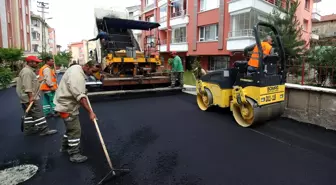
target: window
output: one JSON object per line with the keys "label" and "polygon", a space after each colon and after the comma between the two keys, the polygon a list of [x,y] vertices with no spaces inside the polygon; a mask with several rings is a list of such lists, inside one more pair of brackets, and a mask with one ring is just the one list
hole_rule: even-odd
{"label": "window", "polygon": [[309,25],[308,20],[304,19],[303,26],[303,30],[306,31],[308,30],[308,23]]}
{"label": "window", "polygon": [[209,59],[209,70],[212,71],[212,70],[225,69],[229,68],[229,64],[230,58],[229,56],[210,56]]}
{"label": "window", "polygon": [[186,42],[186,27],[179,27],[181,28],[176,28],[172,30],[172,43],[181,43]]}
{"label": "window", "polygon": [[154,4],[154,0],[145,0],[146,7],[147,6],[153,4]]}
{"label": "window", "polygon": [[34,44],[32,45],[33,49],[34,52],[38,52],[38,46],[39,48],[38,44]]}
{"label": "window", "polygon": [[150,17],[146,17],[146,21],[149,22],[155,22],[154,17],[155,16],[148,16]]}
{"label": "window", "polygon": [[170,10],[171,12],[171,16],[172,18],[181,16],[185,14],[186,6],[186,1],[182,0],[176,0],[171,2]]}
{"label": "window", "polygon": [[40,27],[40,22],[37,20],[33,19],[31,23],[34,27]]}
{"label": "window", "polygon": [[305,9],[309,10],[310,8],[310,0],[305,0]]}
{"label": "window", "polygon": [[218,40],[218,24],[212,24],[214,25],[202,26],[204,27],[199,27],[199,41],[214,41]]}
{"label": "window", "polygon": [[167,15],[167,6],[165,5],[161,7],[160,8],[160,22],[162,22],[166,21]]}
{"label": "window", "polygon": [[133,12],[129,12],[129,16],[130,18],[133,17]]}
{"label": "window", "polygon": [[146,39],[146,43],[147,41],[146,46],[147,47],[155,47],[155,40],[153,36],[147,36]]}
{"label": "window", "polygon": [[[243,14],[232,15],[231,18],[230,30],[229,37],[237,37],[254,36],[253,33],[253,26],[259,21],[263,21],[267,22],[267,15],[255,10],[251,10],[250,12],[242,13]],[[262,29],[265,27],[259,27]]]}
{"label": "window", "polygon": [[34,31],[33,30],[32,35],[33,40],[40,40],[40,34],[38,32]]}
{"label": "window", "polygon": [[209,10],[217,8],[219,8],[219,0],[200,0],[200,12]]}

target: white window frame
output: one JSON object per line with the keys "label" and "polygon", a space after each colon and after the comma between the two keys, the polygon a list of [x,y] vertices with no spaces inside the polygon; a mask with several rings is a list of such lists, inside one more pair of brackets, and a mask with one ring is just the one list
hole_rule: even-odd
{"label": "white window frame", "polygon": [[[220,25],[216,24],[210,24],[212,25],[200,26],[199,29],[199,42],[203,42],[214,41],[218,41],[218,26]],[[210,27],[213,26],[216,25],[215,28],[215,39],[210,39],[206,40],[205,35],[206,35],[205,32],[206,27]],[[201,35],[201,30],[203,30],[203,35]]]}
{"label": "white window frame", "polygon": [[[172,28],[172,42],[171,42],[172,44],[181,43],[186,43],[187,31],[187,27],[185,26],[180,26],[182,27],[178,27]],[[180,34],[181,33],[181,29],[184,29],[184,35],[181,37],[180,38],[184,39],[181,41],[175,42],[176,37],[175,32],[177,29],[180,30]]]}
{"label": "white window frame", "polygon": [[[202,12],[214,9],[219,8],[220,2],[220,0],[200,0],[200,12]],[[217,5],[214,7],[208,8],[208,6],[207,6],[210,1],[212,2],[215,1],[217,2]]]}

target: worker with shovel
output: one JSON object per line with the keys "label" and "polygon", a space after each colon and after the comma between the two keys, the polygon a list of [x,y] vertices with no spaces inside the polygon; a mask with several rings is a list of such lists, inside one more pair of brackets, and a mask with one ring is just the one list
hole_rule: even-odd
{"label": "worker with shovel", "polygon": [[180,57],[178,56],[176,52],[172,52],[171,54],[173,58],[173,59],[170,64],[171,66],[171,87],[175,87],[176,80],[180,81],[179,82],[179,86],[182,87],[183,87],[184,83],[183,74],[184,76],[184,71],[182,61]]}
{"label": "worker with shovel", "polygon": [[62,78],[55,96],[54,102],[56,106],[55,110],[60,113],[60,117],[63,118],[66,129],[66,131],[62,139],[62,146],[60,152],[68,152],[71,162],[80,163],[86,161],[87,157],[80,154],[80,146],[81,128],[79,118],[79,109],[81,105],[89,112],[90,119],[94,120],[96,117],[95,113],[93,112],[88,103],[88,98],[86,94],[86,90],[85,81],[86,77],[91,75],[99,70],[93,63],[89,62],[83,66],[77,65],[73,65],[67,69]]}
{"label": "worker with shovel", "polygon": [[53,102],[54,96],[58,86],[57,84],[57,80],[55,71],[56,70],[51,68],[54,66],[54,62],[52,58],[48,56],[45,60],[45,64],[44,66],[40,68],[39,75],[40,80],[41,82],[44,78],[46,82],[43,82],[40,89],[43,93],[43,111],[46,116],[57,116],[57,115],[54,111],[55,105]]}
{"label": "worker with shovel", "polygon": [[50,135],[57,133],[57,130],[49,130],[46,119],[43,113],[41,104],[39,101],[39,85],[37,77],[34,70],[37,66],[37,62],[38,63],[42,62],[35,56],[29,56],[25,59],[28,64],[20,71],[17,82],[16,91],[22,105],[24,112],[29,107],[27,114],[24,118],[23,125],[23,130],[25,135],[29,135],[37,133],[41,136]]}

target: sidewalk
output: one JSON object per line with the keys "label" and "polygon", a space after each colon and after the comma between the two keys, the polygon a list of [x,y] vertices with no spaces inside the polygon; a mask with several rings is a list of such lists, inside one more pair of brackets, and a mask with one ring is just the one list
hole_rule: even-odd
{"label": "sidewalk", "polygon": [[183,92],[194,95],[196,95],[196,86],[188,85],[185,84],[184,86],[185,90],[183,90]]}

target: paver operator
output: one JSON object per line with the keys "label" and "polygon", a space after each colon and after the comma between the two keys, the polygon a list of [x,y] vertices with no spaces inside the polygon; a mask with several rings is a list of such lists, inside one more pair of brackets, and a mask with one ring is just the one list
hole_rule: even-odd
{"label": "paver operator", "polygon": [[46,80],[42,85],[40,89],[43,93],[43,111],[46,116],[56,116],[56,114],[54,110],[55,106],[53,102],[54,96],[58,86],[57,84],[57,80],[55,70],[51,68],[53,67],[54,63],[53,59],[50,57],[46,57],[45,64],[41,69],[40,68],[39,75],[40,81],[44,79]]}
{"label": "paver operator", "polygon": [[[251,73],[256,72],[259,67],[259,58],[258,47],[259,46],[255,45],[254,49],[253,49],[251,57],[248,63],[248,72]],[[261,43],[262,49],[264,56],[264,57],[269,56],[272,50],[272,38],[271,36],[267,36]]]}
{"label": "paver operator", "polygon": [[56,105],[55,110],[59,112],[61,117],[63,118],[66,129],[66,131],[62,139],[62,143],[61,152],[67,152],[70,156],[70,161],[78,163],[86,161],[87,157],[80,154],[80,146],[81,128],[79,118],[79,109],[81,104],[88,112],[90,119],[94,119],[97,117],[90,107],[87,100],[86,89],[85,83],[86,75],[89,76],[96,72],[98,66],[94,66],[90,61],[83,66],[77,65],[73,65],[67,69],[62,78],[59,85],[54,101],[55,105]]}
{"label": "paver operator", "polygon": [[176,79],[178,79],[181,87],[183,87],[184,83],[183,74],[184,76],[184,71],[181,58],[178,56],[176,52],[172,52],[171,55],[174,57],[172,62],[170,63],[171,67],[171,87],[175,87]]}
{"label": "paver operator", "polygon": [[42,106],[39,100],[39,94],[34,100],[34,96],[38,93],[39,83],[36,74],[33,69],[37,67],[37,63],[42,62],[35,56],[29,56],[25,59],[28,64],[20,71],[17,82],[16,91],[22,105],[23,110],[25,111],[31,102],[34,102],[30,110],[26,116],[24,122],[24,127],[23,125],[25,135],[29,135],[37,133],[41,136],[50,135],[57,133],[57,130],[52,130],[48,128],[47,120],[44,115],[42,110]]}

